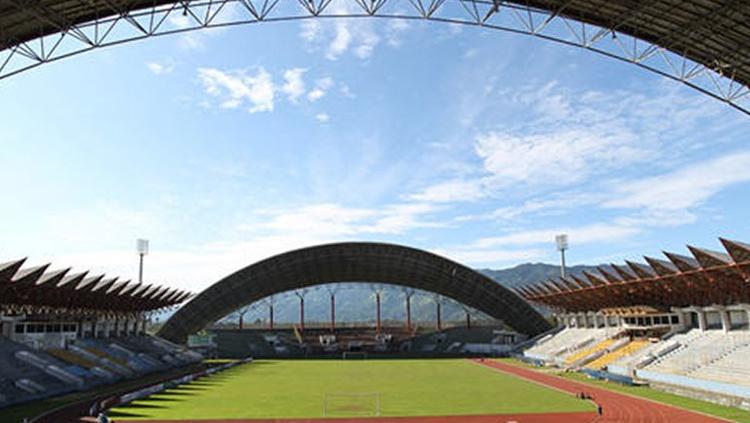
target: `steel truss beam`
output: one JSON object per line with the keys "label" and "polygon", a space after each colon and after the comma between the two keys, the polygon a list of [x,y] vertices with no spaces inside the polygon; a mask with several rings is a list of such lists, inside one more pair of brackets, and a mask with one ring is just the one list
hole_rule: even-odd
{"label": "steel truss beam", "polygon": [[[635,2],[600,26],[589,23],[593,19],[568,13],[574,0],[553,2],[549,1],[513,2],[497,0],[300,0],[294,1],[260,0],[153,0],[147,8],[142,3],[139,9],[129,10],[130,5],[119,0],[99,0],[90,2],[106,9],[106,14],[91,6],[98,13],[83,23],[73,23],[62,14],[46,6],[43,0],[1,0],[25,16],[46,24],[50,29],[40,37],[19,42],[12,37],[10,29],[0,26],[0,80],[44,64],[96,49],[168,34],[176,34],[201,29],[318,18],[387,18],[431,21],[480,27],[500,31],[526,35],[584,49],[637,66],[659,75],[679,82],[725,103],[746,114],[750,114],[750,91],[746,80],[737,77],[736,70],[750,61],[747,46],[739,46],[731,60],[721,57],[699,63],[690,59],[691,52],[674,47],[675,37],[705,37],[716,29],[726,30],[727,17],[734,13],[749,13],[735,3],[728,3],[709,12],[701,19],[693,19],[688,27],[675,29],[664,36],[650,42],[624,32],[626,27],[632,33],[633,21],[644,17],[656,6],[648,2]],[[85,9],[87,4],[80,1],[80,8]],[[647,16],[663,17],[653,13]],[[716,26],[717,19],[724,24]]]}

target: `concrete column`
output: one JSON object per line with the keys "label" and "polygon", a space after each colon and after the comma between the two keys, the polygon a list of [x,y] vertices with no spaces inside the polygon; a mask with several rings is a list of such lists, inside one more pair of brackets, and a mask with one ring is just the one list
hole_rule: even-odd
{"label": "concrete column", "polygon": [[605,315],[601,315],[603,316],[604,327],[607,328],[609,328],[610,327],[609,316]]}
{"label": "concrete column", "polygon": [[678,321],[679,330],[683,330],[688,328],[691,324],[691,309],[684,309],[672,308],[671,311],[677,314],[679,323]]}
{"label": "concrete column", "polygon": [[706,315],[704,309],[697,309],[695,310],[698,316],[699,329],[703,331],[707,330],[707,324]]}
{"label": "concrete column", "polygon": [[719,308],[719,312],[721,319],[722,324],[722,328],[725,333],[730,331],[731,329],[731,322],[729,312],[724,308]]}

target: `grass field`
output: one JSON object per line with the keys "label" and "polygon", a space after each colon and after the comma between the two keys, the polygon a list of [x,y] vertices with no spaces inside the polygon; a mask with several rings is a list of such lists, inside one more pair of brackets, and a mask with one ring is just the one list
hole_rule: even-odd
{"label": "grass field", "polygon": [[[221,419],[284,418],[306,418],[325,417],[324,404],[326,397],[330,400],[338,393],[377,393],[380,401],[380,414],[384,416],[428,416],[592,411],[592,405],[566,394],[487,369],[466,360],[373,360],[353,361],[270,360],[258,361],[229,370],[221,374],[138,401],[128,406],[113,410],[110,416],[117,420]],[[361,416],[363,409],[352,409],[350,413],[343,407],[337,410],[337,417]]]}

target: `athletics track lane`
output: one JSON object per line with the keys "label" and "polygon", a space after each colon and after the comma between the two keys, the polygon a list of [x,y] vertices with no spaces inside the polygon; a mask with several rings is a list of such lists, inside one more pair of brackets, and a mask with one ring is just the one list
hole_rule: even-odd
{"label": "athletics track lane", "polygon": [[599,423],[723,423],[730,421],[655,402],[594,387],[590,385],[539,372],[534,370],[490,360],[473,360],[478,364],[482,365],[532,381],[543,385],[574,394],[584,392],[592,396],[594,401],[601,405],[603,410],[603,416],[595,421]]}

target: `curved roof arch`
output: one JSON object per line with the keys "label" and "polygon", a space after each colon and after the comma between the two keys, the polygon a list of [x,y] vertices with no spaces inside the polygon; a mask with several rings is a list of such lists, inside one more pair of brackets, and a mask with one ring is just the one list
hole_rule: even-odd
{"label": "curved roof arch", "polygon": [[200,330],[238,308],[274,294],[301,288],[329,283],[362,282],[388,283],[438,293],[481,311],[494,318],[500,319],[519,332],[534,335],[549,329],[550,325],[535,309],[513,292],[487,277],[463,265],[426,251],[393,244],[354,242],[321,245],[287,252],[250,265],[222,279],[198,295],[174,314],[159,331],[158,335],[174,342],[185,342],[187,336]]}
{"label": "curved roof arch", "polygon": [[427,20],[479,26],[485,28],[524,34],[579,47],[627,62],[680,82],[731,105],[746,114],[750,114],[750,2],[728,0],[436,0],[187,0],[0,0],[0,79],[43,64],[97,48],[155,36],[198,29],[300,19],[321,18],[383,17]]}

